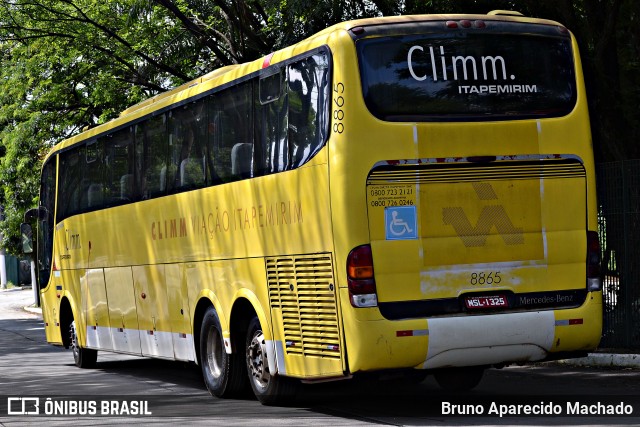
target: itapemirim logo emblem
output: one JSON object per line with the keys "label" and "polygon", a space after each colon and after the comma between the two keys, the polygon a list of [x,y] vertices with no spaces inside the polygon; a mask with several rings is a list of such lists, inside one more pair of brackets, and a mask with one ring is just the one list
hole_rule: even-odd
{"label": "itapemirim logo emblem", "polygon": [[[483,207],[474,227],[462,207],[444,207],[442,211],[442,217],[444,224],[452,226],[466,248],[479,247],[486,245],[487,238],[491,235],[491,231],[494,226],[505,244],[511,246],[524,244],[524,236],[523,229],[514,225],[502,204],[492,204]],[[498,200],[498,197],[490,183],[472,183],[475,193],[479,200],[486,201]]]}

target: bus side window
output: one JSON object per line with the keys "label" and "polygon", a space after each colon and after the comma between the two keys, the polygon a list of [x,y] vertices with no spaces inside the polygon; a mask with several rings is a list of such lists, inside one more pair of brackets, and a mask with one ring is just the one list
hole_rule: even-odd
{"label": "bus side window", "polygon": [[258,102],[256,106],[256,133],[258,137],[261,161],[256,175],[264,175],[283,171],[287,169],[290,163],[289,157],[287,128],[288,124],[288,95],[282,82],[284,77],[284,69],[278,69],[276,73],[271,74],[258,80]]}
{"label": "bus side window", "polygon": [[87,199],[86,200],[86,208],[91,210],[102,208],[104,201],[104,179],[103,172],[104,166],[103,145],[101,140],[94,140],[87,143],[85,153],[86,158],[85,171]]}
{"label": "bus side window", "polygon": [[143,199],[148,199],[166,194],[167,186],[167,158],[169,145],[166,124],[166,115],[163,114],[152,118],[138,126],[135,133],[136,157],[140,156],[142,161],[140,165],[142,171],[138,185],[140,189],[140,194]]}
{"label": "bus side window", "polygon": [[171,113],[169,143],[170,141],[170,163],[175,172],[169,179],[168,184],[173,186],[177,190],[183,190],[203,187],[205,183],[205,136],[203,128],[205,121],[204,101],[201,100],[178,108]]}
{"label": "bus side window", "polygon": [[[41,290],[48,284],[50,276],[52,262],[53,244],[54,217],[56,186],[56,157],[54,156],[47,161],[43,168],[41,180],[41,190],[40,195],[39,208],[46,213],[46,218],[38,221],[37,243],[38,284]],[[63,187],[60,187],[61,192]]]}
{"label": "bus side window", "polygon": [[59,216],[60,220],[80,212],[82,203],[81,184],[83,180],[85,158],[84,151],[85,147],[82,145],[60,154],[60,188],[58,196]]}
{"label": "bus side window", "polygon": [[208,108],[208,116],[214,121],[210,125],[209,133],[211,146],[210,151],[212,158],[213,169],[211,173],[214,183],[224,183],[254,176],[252,117],[252,85],[250,81],[225,90],[210,97]]}
{"label": "bus side window", "polygon": [[213,105],[212,97],[211,96],[206,99],[206,129],[203,130],[206,134],[206,154],[205,158],[207,179],[207,185],[216,185],[223,182],[218,172],[215,162],[217,159],[216,144],[221,138],[220,134],[222,130],[222,126],[221,122],[222,116],[222,111],[216,111]]}
{"label": "bus side window", "polygon": [[135,185],[135,165],[133,139],[133,128],[129,127],[107,136],[103,138],[105,153],[105,185],[106,187],[105,196],[109,205],[115,205],[130,202],[136,200]]}
{"label": "bus side window", "polygon": [[329,108],[327,104],[329,97],[329,74],[328,59],[325,54],[316,54],[289,65],[288,70],[289,100],[289,142],[291,161],[291,168],[296,168],[307,162],[322,146],[327,136],[328,119],[327,114]]}

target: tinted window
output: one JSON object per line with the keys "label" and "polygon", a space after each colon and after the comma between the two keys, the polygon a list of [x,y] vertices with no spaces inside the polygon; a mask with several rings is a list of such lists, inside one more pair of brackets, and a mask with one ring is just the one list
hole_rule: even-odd
{"label": "tinted window", "polygon": [[167,159],[169,144],[169,140],[166,127],[166,115],[164,114],[152,118],[140,125],[136,126],[135,139],[137,157],[142,158],[141,171],[142,171],[139,184],[140,192],[143,199],[146,199],[166,194],[167,188],[167,177],[176,174],[176,166],[171,164],[169,169],[167,166]]}
{"label": "tinted window", "polygon": [[492,119],[534,116],[558,116],[568,113],[574,106],[576,93],[571,44],[570,38],[554,30],[558,35],[513,34],[473,31],[455,31],[445,36],[441,34],[411,35],[365,39],[357,41],[364,96],[369,110],[377,117],[388,120],[431,120],[473,118],[488,116]]}
{"label": "tinted window", "polygon": [[278,72],[272,75],[267,76],[259,79],[259,95],[261,104],[266,104],[273,101],[277,100],[281,94],[282,82],[282,74],[280,69]]}
{"label": "tinted window", "polygon": [[223,183],[253,176],[253,97],[252,82],[247,82],[234,87],[227,89],[212,96],[209,101],[209,119],[213,128],[211,142],[212,161],[213,165],[212,177],[213,183]]}
{"label": "tinted window", "polygon": [[86,155],[86,162],[84,166],[84,176],[82,192],[86,194],[86,198],[83,203],[82,210],[93,209],[102,207],[104,203],[104,180],[103,173],[105,164],[104,164],[102,140],[94,141],[87,142],[85,157]]}
{"label": "tinted window", "polygon": [[292,64],[288,67],[289,99],[289,144],[292,168],[298,167],[306,162],[321,148],[327,135],[328,121],[327,113],[329,109],[328,105],[329,95],[329,67],[327,55],[317,54]]}
{"label": "tinted window", "polygon": [[288,144],[288,95],[286,91],[281,92],[282,87],[281,80],[285,77],[284,69],[280,69],[277,74],[260,79],[259,83],[260,91],[260,104],[258,108],[256,125],[262,160],[257,172],[263,175],[287,170],[290,164]]}
{"label": "tinted window", "polygon": [[133,128],[127,128],[105,137],[101,138],[105,151],[105,200],[107,205],[114,205],[134,201],[137,197],[135,185],[135,180],[136,174],[134,158]]}
{"label": "tinted window", "polygon": [[81,211],[83,207],[87,205],[86,182],[84,178],[84,172],[86,161],[85,150],[85,146],[81,145],[60,155],[60,179],[58,203],[59,221]]}
{"label": "tinted window", "polygon": [[44,166],[42,171],[40,195],[40,208],[44,210],[46,218],[40,218],[38,222],[38,244],[37,248],[38,252],[37,260],[39,273],[38,278],[41,287],[45,287],[49,281],[52,262],[55,197],[56,173],[56,157],[52,157]]}
{"label": "tinted window", "polygon": [[175,172],[168,179],[169,191],[172,192],[203,187],[205,183],[206,143],[206,119],[205,102],[202,100],[179,107],[170,113],[169,158],[170,170]]}

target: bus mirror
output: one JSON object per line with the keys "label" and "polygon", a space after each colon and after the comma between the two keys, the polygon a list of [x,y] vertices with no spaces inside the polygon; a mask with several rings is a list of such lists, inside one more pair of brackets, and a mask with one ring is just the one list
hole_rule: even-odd
{"label": "bus mirror", "polygon": [[33,234],[31,225],[27,223],[22,223],[20,226],[22,245],[22,252],[25,254],[29,254],[33,253]]}
{"label": "bus mirror", "polygon": [[47,209],[41,206],[36,208],[30,209],[25,213],[24,220],[25,222],[29,222],[37,220],[45,220],[47,217],[47,213],[48,215]]}

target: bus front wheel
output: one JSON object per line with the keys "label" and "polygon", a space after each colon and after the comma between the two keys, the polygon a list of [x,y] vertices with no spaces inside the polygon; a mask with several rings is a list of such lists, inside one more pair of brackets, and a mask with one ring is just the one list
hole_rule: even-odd
{"label": "bus front wheel", "polygon": [[72,350],[75,365],[80,368],[91,368],[95,367],[97,359],[97,351],[93,349],[89,349],[80,347],[76,327],[75,320],[73,320],[70,325],[69,331],[70,337],[70,347]]}
{"label": "bus front wheel", "polygon": [[251,386],[256,397],[262,404],[269,405],[285,404],[295,396],[296,391],[298,384],[295,380],[277,375],[275,371],[275,367],[269,366],[265,338],[258,318],[254,317],[249,324],[246,343],[246,362],[249,379]]}
{"label": "bus front wheel", "polygon": [[479,384],[483,376],[486,367],[478,366],[474,367],[452,368],[440,370],[434,373],[434,377],[439,386],[446,390],[453,391],[464,391],[473,389]]}
{"label": "bus front wheel", "polygon": [[236,397],[241,394],[245,387],[246,379],[243,369],[242,350],[230,354],[226,353],[221,325],[216,310],[211,306],[204,315],[200,337],[200,357],[202,372],[205,384],[210,393],[217,397]]}

